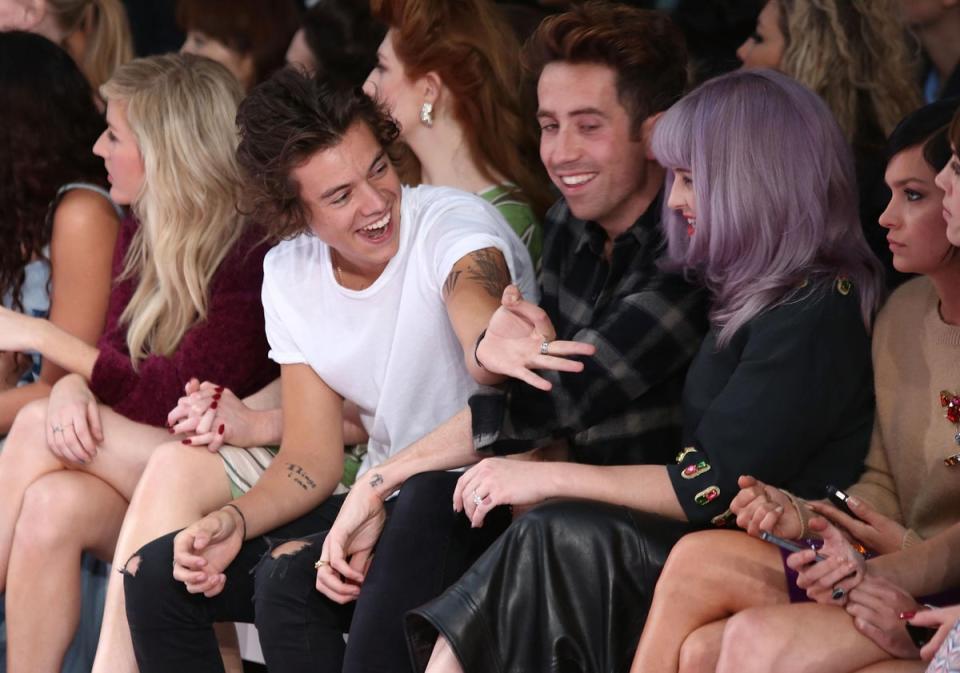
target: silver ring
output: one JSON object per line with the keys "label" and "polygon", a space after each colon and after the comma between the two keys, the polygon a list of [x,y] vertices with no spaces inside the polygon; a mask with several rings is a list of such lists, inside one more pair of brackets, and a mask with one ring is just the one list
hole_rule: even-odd
{"label": "silver ring", "polygon": [[833,600],[838,601],[843,599],[846,594],[845,590],[838,586],[834,586],[831,596]]}
{"label": "silver ring", "polygon": [[61,432],[62,433],[64,431],[62,426],[58,425],[52,425],[51,429],[53,433]]}
{"label": "silver ring", "polygon": [[474,504],[474,505],[479,507],[482,503],[483,502],[483,498],[475,491],[474,491],[472,496],[472,500]]}
{"label": "silver ring", "polygon": [[540,354],[543,355],[549,355],[548,350],[550,342],[548,340],[544,339],[541,344],[540,347]]}

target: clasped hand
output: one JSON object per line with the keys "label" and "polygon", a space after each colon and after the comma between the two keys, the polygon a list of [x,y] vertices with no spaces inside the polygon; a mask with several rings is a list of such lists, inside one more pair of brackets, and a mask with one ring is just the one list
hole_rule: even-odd
{"label": "clasped hand", "polygon": [[317,567],[316,589],[336,603],[344,604],[356,600],[372,559],[374,549],[385,524],[386,516],[383,500],[362,476],[348,494],[333,525],[324,540]]}
{"label": "clasped hand", "polygon": [[[476,353],[477,358],[488,371],[521,380],[538,389],[548,391],[553,387],[551,383],[533,370],[551,370],[576,373],[583,370],[583,362],[568,359],[573,356],[592,356],[596,350],[593,344],[575,341],[556,341],[556,331],[548,315],[538,306],[525,300],[516,285],[509,285],[503,292],[500,306],[490,319],[485,335],[478,345]],[[543,343],[547,341],[546,354],[542,352]]]}
{"label": "clasped hand", "polygon": [[[810,598],[818,602],[839,605],[846,604],[849,592],[861,582],[866,572],[865,560],[861,554],[852,547],[844,532],[825,518],[817,516],[809,520],[809,529],[825,542],[819,551],[806,550],[792,554],[787,558],[787,564],[798,572],[797,586],[805,590]],[[758,536],[764,531],[789,539],[799,538],[803,533],[802,521],[789,496],[782,491],[748,476],[741,476],[738,483],[742,489],[731,503],[731,509],[737,516],[737,523],[751,535]],[[827,503],[798,501],[798,506],[822,515],[838,512]],[[881,515],[868,509],[862,502],[857,502],[863,514],[877,520]],[[825,558],[821,561],[815,561],[818,554]]]}
{"label": "clasped hand", "polygon": [[173,545],[174,553],[173,578],[184,583],[189,593],[201,593],[207,597],[212,597],[222,592],[226,581],[225,570],[236,557],[243,542],[241,529],[237,524],[237,519],[227,508],[215,511],[181,531],[175,536]]}
{"label": "clasped hand", "polygon": [[205,446],[211,452],[217,452],[225,442],[234,446],[249,446],[245,440],[250,423],[249,418],[252,412],[232,391],[212,382],[200,382],[196,379],[192,379],[185,385],[185,395],[180,398],[176,407],[168,414],[167,423],[173,433],[190,435],[184,442],[194,446]]}

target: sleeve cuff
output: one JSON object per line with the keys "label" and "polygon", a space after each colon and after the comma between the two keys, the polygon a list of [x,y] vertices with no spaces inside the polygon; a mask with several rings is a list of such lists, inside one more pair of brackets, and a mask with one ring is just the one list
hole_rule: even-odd
{"label": "sleeve cuff", "polygon": [[468,402],[471,412],[474,450],[491,452],[497,455],[509,455],[528,451],[536,445],[533,441],[521,439],[501,439],[500,436],[504,421],[506,408],[506,396],[503,391],[490,387],[484,387],[481,391],[471,396]]}
{"label": "sleeve cuff", "polygon": [[268,357],[279,365],[300,364],[308,364],[306,359],[300,352],[289,352],[272,349],[268,352]]}

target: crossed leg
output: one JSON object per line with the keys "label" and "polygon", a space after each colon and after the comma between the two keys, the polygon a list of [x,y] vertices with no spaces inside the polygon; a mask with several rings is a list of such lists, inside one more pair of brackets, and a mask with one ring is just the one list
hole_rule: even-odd
{"label": "crossed leg", "polygon": [[710,670],[701,667],[718,657],[722,626],[708,626],[750,607],[787,604],[788,596],[781,558],[775,547],[738,531],[703,531],[684,536],[672,549],[656,587],[652,604],[631,670],[635,673],[675,673],[679,671]]}
{"label": "crossed leg", "polygon": [[[135,491],[122,526],[114,555],[114,567],[135,575],[139,569],[140,559],[132,554],[151,541],[189,524],[231,500],[230,486],[220,457],[201,448],[185,446],[178,442],[166,442],[155,449]],[[126,614],[122,575],[118,572],[110,574],[103,620],[93,672],[136,673],[137,669]]]}
{"label": "crossed leg", "polygon": [[798,604],[749,609],[731,617],[725,629],[717,673],[746,673],[776,670],[783,673],[799,673],[808,671],[820,673],[850,673],[890,659],[890,655],[856,629],[852,617],[839,607],[814,603]]}
{"label": "crossed leg", "polygon": [[[8,657],[9,671],[57,671],[79,617],[80,553],[87,548],[109,558],[130,495],[153,447],[168,436],[164,430],[133,422],[105,407],[100,408],[104,439],[93,462],[83,466],[65,465],[46,447],[46,399],[27,404],[16,418],[0,458],[0,579],[7,590],[6,616],[11,633]],[[51,612],[50,605],[58,605],[58,610]]]}

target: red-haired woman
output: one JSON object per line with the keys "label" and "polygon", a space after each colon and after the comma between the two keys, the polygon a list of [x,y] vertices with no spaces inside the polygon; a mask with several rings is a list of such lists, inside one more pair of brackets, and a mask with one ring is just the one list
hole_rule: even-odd
{"label": "red-haired woman", "polygon": [[537,144],[519,64],[519,46],[510,27],[489,0],[470,0],[454,3],[447,0],[375,0],[371,3],[374,17],[390,27],[379,50],[377,64],[363,88],[386,105],[401,127],[401,138],[419,161],[419,169],[403,177],[416,182],[455,187],[479,195],[494,204],[527,246],[536,263],[542,246],[539,219],[552,199],[537,155]]}

